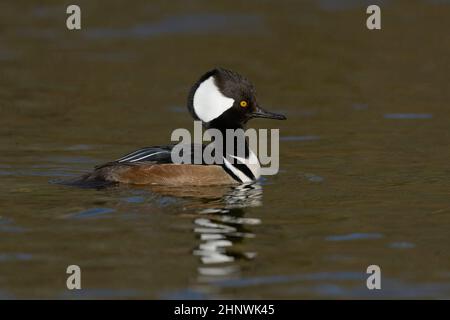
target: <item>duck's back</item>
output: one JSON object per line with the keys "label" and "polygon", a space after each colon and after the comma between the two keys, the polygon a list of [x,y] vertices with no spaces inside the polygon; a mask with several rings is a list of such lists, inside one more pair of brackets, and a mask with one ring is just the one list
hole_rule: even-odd
{"label": "duck's back", "polygon": [[[94,171],[83,176],[81,178],[71,182],[71,184],[75,184],[89,186],[97,186],[105,184],[118,183],[123,183],[141,185],[151,184],[156,185],[210,185],[231,184],[238,183],[220,165],[194,164],[181,164],[173,163],[171,153],[174,145],[160,146],[143,148],[128,154],[117,160],[96,167]],[[193,162],[195,152],[203,152],[204,146],[200,145],[192,144],[190,148],[186,148]]]}

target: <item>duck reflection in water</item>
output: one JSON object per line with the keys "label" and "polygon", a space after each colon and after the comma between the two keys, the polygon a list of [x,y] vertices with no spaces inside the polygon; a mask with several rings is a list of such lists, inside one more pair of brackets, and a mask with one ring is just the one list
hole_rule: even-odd
{"label": "duck reflection in water", "polygon": [[184,206],[188,211],[193,220],[193,231],[199,240],[199,244],[191,251],[195,257],[199,257],[198,277],[194,286],[197,293],[214,294],[213,282],[238,277],[240,273],[242,261],[252,260],[257,256],[256,252],[245,249],[245,239],[254,238],[255,234],[252,230],[252,226],[260,224],[261,220],[256,217],[245,217],[245,208],[262,206],[262,194],[263,190],[259,181],[235,186],[195,186],[187,188],[176,188],[169,186],[145,186],[155,193],[165,196],[170,196],[189,200]]}
{"label": "duck reflection in water", "polygon": [[251,226],[260,224],[261,220],[255,217],[245,217],[245,208],[252,207],[256,207],[262,205],[262,186],[258,183],[250,183],[229,188],[228,192],[224,193],[219,201],[212,200],[205,203],[197,210],[198,214],[194,219],[194,233],[198,236],[200,243],[193,251],[194,255],[199,257],[201,264],[198,268],[198,282],[203,283],[235,276],[239,275],[240,269],[239,260],[251,260],[256,257],[256,252],[245,250],[243,243],[245,239],[254,237],[255,235],[251,229]]}
{"label": "duck reflection in water", "polygon": [[[159,185],[135,186],[120,186],[121,191],[130,189],[150,192],[155,195],[165,197],[171,197],[188,200],[183,205],[183,215],[193,219],[193,232],[199,240],[192,252],[193,256],[199,258],[198,277],[194,285],[196,292],[202,294],[214,294],[215,288],[212,282],[238,277],[240,273],[242,262],[254,259],[258,253],[246,249],[245,240],[256,237],[251,227],[262,223],[258,217],[245,217],[246,208],[262,206],[262,194],[263,190],[260,181],[250,183],[233,186],[191,186],[183,188]],[[108,187],[96,188],[103,189]]]}

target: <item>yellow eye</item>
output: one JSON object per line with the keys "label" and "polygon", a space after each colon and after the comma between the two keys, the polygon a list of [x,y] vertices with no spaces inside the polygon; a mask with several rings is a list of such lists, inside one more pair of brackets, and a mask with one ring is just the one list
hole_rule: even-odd
{"label": "yellow eye", "polygon": [[243,100],[240,102],[240,106],[244,108],[248,106],[248,105],[247,101]]}

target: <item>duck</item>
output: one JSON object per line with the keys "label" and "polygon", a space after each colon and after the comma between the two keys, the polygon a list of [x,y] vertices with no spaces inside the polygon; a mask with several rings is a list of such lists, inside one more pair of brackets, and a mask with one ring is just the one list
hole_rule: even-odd
{"label": "duck", "polygon": [[[248,141],[244,139],[245,143],[244,154],[228,154],[221,163],[206,163],[202,161],[198,163],[174,163],[171,154],[174,149],[174,144],[146,147],[127,154],[117,159],[95,167],[92,171],[71,182],[78,185],[93,186],[116,184],[147,185],[189,186],[229,185],[250,183],[259,179],[261,166],[256,155],[249,147]],[[284,115],[264,110],[257,102],[255,89],[252,83],[245,77],[233,71],[219,67],[211,70],[202,75],[192,87],[188,95],[187,108],[194,120],[200,121],[205,129],[216,129],[226,137],[226,130],[244,129],[248,121],[255,118],[262,118],[280,120],[287,119]],[[204,151],[206,145],[202,144],[191,144],[187,150],[194,156],[196,150]],[[231,157],[239,160],[231,162],[227,160]],[[222,143],[225,152],[225,147],[226,143]]]}

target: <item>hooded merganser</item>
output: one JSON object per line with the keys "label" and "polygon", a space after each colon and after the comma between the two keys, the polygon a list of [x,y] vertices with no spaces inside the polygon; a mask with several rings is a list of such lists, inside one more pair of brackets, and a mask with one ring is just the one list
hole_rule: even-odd
{"label": "hooded merganser", "polygon": [[[96,167],[94,171],[81,177],[75,182],[92,185],[115,183],[170,185],[213,185],[247,183],[256,180],[260,177],[260,166],[257,157],[250,149],[246,140],[245,159],[230,154],[231,157],[241,160],[234,164],[223,158],[223,164],[177,164],[172,161],[171,154],[174,145],[148,147],[132,152],[117,160]],[[188,109],[195,120],[200,120],[207,129],[214,128],[225,134],[225,129],[243,129],[248,120],[255,118],[264,118],[284,120],[285,116],[263,110],[256,102],[255,90],[252,84],[244,77],[232,71],[221,68],[216,68],[204,74],[193,86],[188,97]],[[197,147],[203,150],[205,146],[192,144],[190,148],[193,155]]]}

